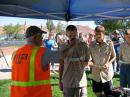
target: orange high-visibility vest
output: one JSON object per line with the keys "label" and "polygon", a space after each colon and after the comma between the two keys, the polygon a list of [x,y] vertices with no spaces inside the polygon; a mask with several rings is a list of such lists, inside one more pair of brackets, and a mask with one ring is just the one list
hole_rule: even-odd
{"label": "orange high-visibility vest", "polygon": [[48,64],[47,67],[44,71],[42,69],[41,58],[45,50],[43,47],[38,47],[30,45],[26,45],[19,49],[18,49],[13,59],[12,64],[12,78],[11,93],[11,97],[52,97],[52,92],[50,82],[50,68]]}

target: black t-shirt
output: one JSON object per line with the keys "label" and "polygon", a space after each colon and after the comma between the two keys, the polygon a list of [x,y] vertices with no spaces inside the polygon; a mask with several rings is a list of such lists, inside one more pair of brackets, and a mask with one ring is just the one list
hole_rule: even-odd
{"label": "black t-shirt", "polygon": [[119,43],[119,37],[113,37],[112,40],[113,41],[117,43]]}

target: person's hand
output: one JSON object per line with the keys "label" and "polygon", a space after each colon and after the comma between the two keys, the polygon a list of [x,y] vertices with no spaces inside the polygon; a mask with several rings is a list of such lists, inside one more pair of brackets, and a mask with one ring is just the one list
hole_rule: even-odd
{"label": "person's hand", "polygon": [[89,67],[92,67],[94,65],[92,61],[89,61],[88,64]]}
{"label": "person's hand", "polygon": [[108,69],[109,68],[109,64],[107,63],[103,65],[103,67],[104,69]]}
{"label": "person's hand", "polygon": [[63,91],[63,84],[61,79],[59,82],[59,84],[60,90]]}

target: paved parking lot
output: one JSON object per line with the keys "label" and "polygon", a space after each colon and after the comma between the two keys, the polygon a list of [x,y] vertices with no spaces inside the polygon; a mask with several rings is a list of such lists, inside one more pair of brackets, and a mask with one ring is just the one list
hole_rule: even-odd
{"label": "paved parking lot", "polygon": [[10,60],[11,57],[10,56],[6,56],[6,59],[9,65],[9,68],[7,65],[4,59],[3,58],[2,56],[0,59],[0,79],[10,79],[11,77],[11,58]]}
{"label": "paved parking lot", "polygon": [[[12,47],[3,47],[1,48],[2,52],[0,51],[0,55],[1,57],[0,57],[0,79],[10,79],[11,78],[11,56],[13,52],[14,52],[17,48],[13,46]],[[6,58],[6,61],[5,61]],[[3,54],[2,53],[3,52]],[[3,55],[4,54],[4,56]],[[4,58],[4,57],[6,57]],[[7,63],[6,62],[7,61]],[[7,64],[8,63],[8,65]],[[9,65],[9,66],[8,65]]]}
{"label": "paved parking lot", "polygon": [[7,41],[0,41],[0,47],[5,47],[14,46],[18,45],[16,46],[21,46],[25,44],[27,42],[24,40],[9,40]]}

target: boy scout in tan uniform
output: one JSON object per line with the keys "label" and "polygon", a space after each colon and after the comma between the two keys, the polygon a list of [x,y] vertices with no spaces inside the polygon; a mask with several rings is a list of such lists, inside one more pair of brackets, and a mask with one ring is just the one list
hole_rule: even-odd
{"label": "boy scout in tan uniform", "polygon": [[[59,79],[60,83],[60,89],[63,90],[64,97],[87,97],[87,83],[85,71],[85,65],[87,65],[90,56],[88,47],[87,46],[85,43],[76,38],[77,36],[77,30],[76,26],[72,25],[69,25],[66,29],[67,32],[66,32],[69,39],[68,43],[63,44],[61,48],[60,47],[61,52],[60,61],[59,73],[60,77]],[[63,82],[63,86],[62,88],[62,84]]]}
{"label": "boy scout in tan uniform", "polygon": [[[112,63],[115,59],[116,56],[115,53],[114,49],[113,44],[110,40],[105,40],[104,35],[105,37],[105,28],[102,26],[97,26],[95,29],[95,41],[92,42],[90,46],[90,52],[93,64],[91,64],[92,70],[93,87],[93,90],[97,97],[101,97],[105,94],[106,97],[110,92],[112,87],[111,82],[111,81],[113,77],[113,70]],[[101,93],[104,92],[104,94]]]}

